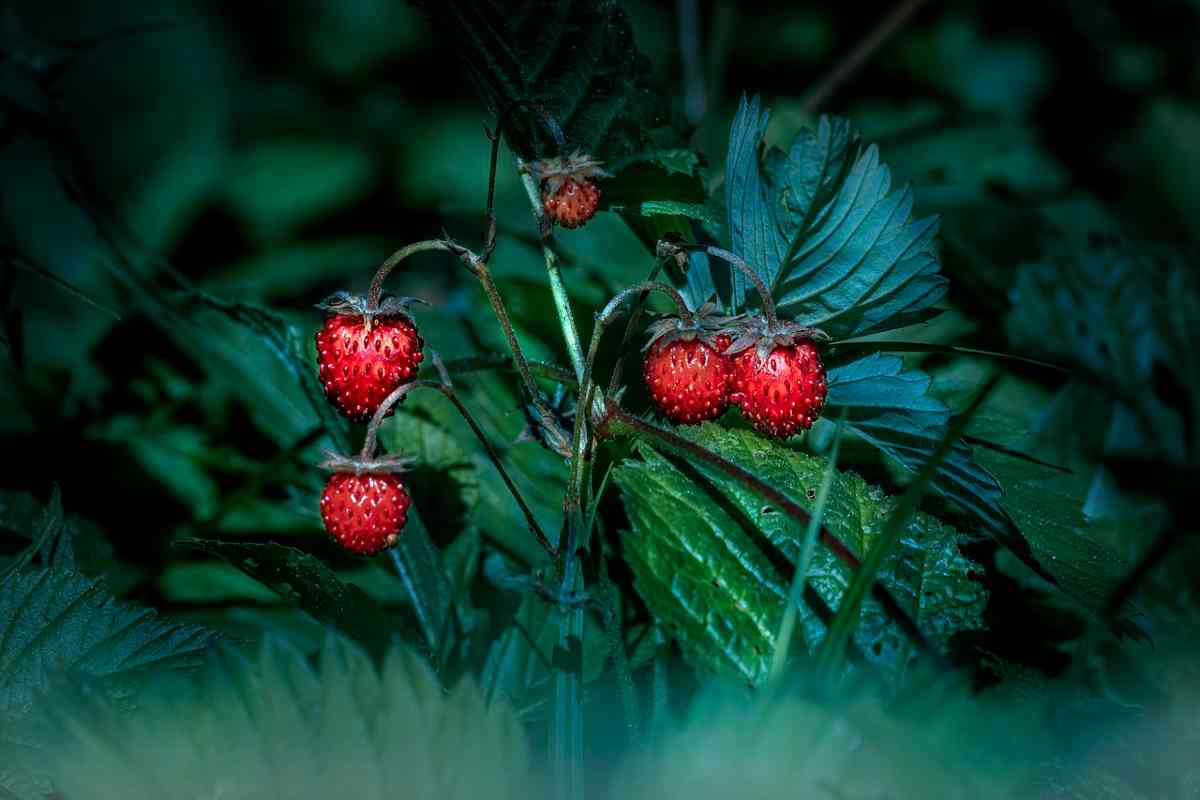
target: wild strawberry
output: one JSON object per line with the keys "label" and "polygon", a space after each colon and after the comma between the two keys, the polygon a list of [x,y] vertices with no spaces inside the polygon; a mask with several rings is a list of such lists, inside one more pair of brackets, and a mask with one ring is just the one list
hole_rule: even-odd
{"label": "wild strawberry", "polygon": [[590,157],[577,152],[568,157],[545,159],[525,165],[523,169],[540,180],[540,197],[546,216],[553,222],[565,228],[574,229],[586,223],[596,213],[601,193],[595,179],[609,176],[601,167],[601,163]]}
{"label": "wild strawberry", "polygon": [[757,430],[769,436],[786,438],[800,429],[809,429],[820,414],[827,392],[826,373],[815,343],[827,337],[819,331],[786,323],[777,323],[771,330],[758,320],[728,350],[733,356],[731,401],[737,405]]}
{"label": "wild strawberry", "polygon": [[348,472],[335,472],[328,480],[320,499],[320,510],[324,525],[330,536],[345,548],[360,555],[371,556],[397,544],[400,533],[406,523],[411,499],[399,475],[390,473],[364,474],[360,475]]}
{"label": "wild strawberry", "polygon": [[650,326],[651,335],[643,365],[643,373],[652,400],[662,413],[676,424],[694,424],[718,418],[728,407],[732,376],[732,359],[723,353],[733,340],[720,329],[727,318],[710,317],[711,307],[706,304],[695,315],[690,324],[674,317],[662,319]]}
{"label": "wild strawberry", "polygon": [[381,403],[394,389],[416,378],[423,356],[422,351],[423,341],[406,309],[409,299],[386,298],[378,310],[368,311],[362,298],[339,294],[320,305],[328,312],[323,325],[316,335],[319,376],[328,397],[343,414],[356,421],[368,421]]}

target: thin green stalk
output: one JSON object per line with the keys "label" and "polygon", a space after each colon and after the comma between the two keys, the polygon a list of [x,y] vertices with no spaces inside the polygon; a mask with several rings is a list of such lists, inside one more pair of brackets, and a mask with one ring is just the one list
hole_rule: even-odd
{"label": "thin green stalk", "polygon": [[836,615],[830,626],[817,654],[818,673],[826,681],[831,680],[840,668],[845,657],[847,644],[858,625],[862,604],[883,563],[898,543],[911,517],[916,512],[927,489],[969,422],[999,378],[999,373],[994,373],[963,412],[954,419],[938,446],[900,499],[843,595]]}
{"label": "thin green stalk", "polygon": [[776,640],[769,680],[778,680],[783,674],[794,633],[798,609],[802,603],[807,579],[819,534],[828,497],[836,473],[845,416],[845,411],[838,421],[831,450],[823,478],[816,497],[813,513],[808,525],[797,562],[788,601]]}
{"label": "thin green stalk", "polygon": [[[563,335],[570,359],[577,376],[582,378],[584,366],[583,351],[567,293],[558,264],[558,257],[550,246],[551,237],[547,234],[543,236],[541,246],[551,290]],[[539,226],[545,224],[539,188],[533,176],[522,171],[522,181]]]}

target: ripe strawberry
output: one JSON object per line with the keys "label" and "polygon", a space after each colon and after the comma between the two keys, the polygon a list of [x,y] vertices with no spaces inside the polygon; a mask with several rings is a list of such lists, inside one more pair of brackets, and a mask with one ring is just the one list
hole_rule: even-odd
{"label": "ripe strawberry", "polygon": [[660,411],[676,424],[694,424],[718,418],[728,407],[732,376],[732,358],[724,354],[733,340],[723,329],[731,320],[725,317],[714,316],[711,304],[706,304],[695,312],[688,323],[677,317],[665,317],[649,326],[650,336],[643,365],[643,373],[651,398]]}
{"label": "ripe strawberry", "polygon": [[681,337],[661,337],[651,345],[644,362],[644,376],[652,399],[657,407],[673,422],[679,424],[695,424],[720,417],[728,407],[732,372],[731,360],[721,352],[731,343],[729,336],[719,336],[712,344],[699,337],[687,338]]}
{"label": "ripe strawberry", "polygon": [[608,176],[599,161],[577,152],[568,157],[546,159],[524,165],[523,170],[532,174],[540,180],[540,195],[545,213],[552,222],[569,229],[579,228],[591,218],[597,209],[601,193],[595,179]]}
{"label": "ripe strawberry", "polygon": [[395,298],[387,298],[379,310],[372,313],[364,311],[361,299],[338,295],[322,306],[328,311],[323,327],[316,334],[319,376],[328,397],[343,414],[356,421],[369,421],[381,403],[393,390],[417,376],[423,356],[421,351],[423,344],[412,319],[404,309],[405,301]]}
{"label": "ripe strawberry", "polygon": [[769,436],[786,438],[800,429],[808,430],[820,414],[827,392],[826,372],[814,341],[825,336],[819,331],[783,323],[770,332],[758,322],[759,330],[743,336],[730,347],[733,356],[731,401],[737,405],[757,430]]}
{"label": "ripe strawberry", "polygon": [[412,501],[399,475],[386,473],[360,475],[347,472],[336,472],[328,479],[320,501],[320,510],[324,525],[331,537],[348,550],[362,555],[371,556],[396,544],[407,519],[407,511]]}
{"label": "ripe strawberry", "polygon": [[595,182],[589,179],[580,180],[568,177],[563,179],[556,189],[552,188],[553,182],[549,180],[543,181],[541,189],[541,196],[544,208],[548,216],[556,223],[564,228],[573,229],[580,227],[593,216],[597,208],[601,192]]}

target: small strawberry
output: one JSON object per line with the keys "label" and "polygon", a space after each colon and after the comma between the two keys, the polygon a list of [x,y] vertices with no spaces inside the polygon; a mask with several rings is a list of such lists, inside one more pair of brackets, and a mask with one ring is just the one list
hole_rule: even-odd
{"label": "small strawberry", "polygon": [[572,229],[578,228],[591,219],[597,209],[601,193],[595,179],[609,176],[601,167],[601,163],[590,157],[577,152],[569,156],[541,160],[523,166],[523,170],[530,173],[540,180],[540,195],[545,213],[551,221],[565,228]]}
{"label": "small strawberry", "polygon": [[377,310],[368,310],[364,299],[340,292],[320,305],[327,313],[323,326],[316,334],[319,376],[328,397],[343,414],[356,421],[367,421],[386,397],[399,386],[416,378],[423,357],[422,351],[423,342],[407,309],[412,300],[408,298],[385,298]]}
{"label": "small strawberry", "polygon": [[770,436],[786,438],[800,429],[808,430],[820,414],[827,392],[826,372],[815,343],[828,339],[821,331],[784,322],[770,326],[756,317],[727,351],[733,356],[731,401],[737,405],[757,430]]}
{"label": "small strawberry", "polygon": [[320,510],[324,525],[330,536],[346,549],[361,555],[371,556],[397,544],[400,533],[406,523],[411,499],[399,475],[386,473],[372,474],[357,474],[350,472],[336,472],[328,479],[320,500]]}
{"label": "small strawberry", "polygon": [[731,343],[731,337],[720,331],[720,320],[705,317],[706,309],[701,309],[690,326],[677,318],[665,318],[651,326],[651,336],[643,366],[644,377],[652,399],[657,407],[673,422],[679,424],[694,424],[718,418],[728,407],[732,376],[732,359],[723,353]]}

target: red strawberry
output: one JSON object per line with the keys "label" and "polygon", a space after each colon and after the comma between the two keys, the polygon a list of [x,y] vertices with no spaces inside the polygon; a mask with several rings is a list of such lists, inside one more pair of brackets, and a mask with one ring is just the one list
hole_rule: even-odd
{"label": "red strawberry", "polygon": [[673,422],[680,424],[694,424],[718,418],[728,407],[732,373],[731,359],[722,353],[730,343],[730,336],[719,335],[710,343],[700,336],[665,336],[653,342],[644,360],[644,376],[652,399],[658,408]]}
{"label": "red strawberry", "polygon": [[601,192],[593,179],[564,178],[554,190],[553,183],[549,180],[542,181],[541,196],[545,212],[556,223],[564,228],[573,229],[580,227],[593,216],[597,208]]}
{"label": "red strawberry", "polygon": [[423,343],[411,318],[394,303],[385,303],[384,309],[374,315],[352,310],[348,311],[336,304],[326,304],[326,308],[333,309],[316,335],[319,376],[328,397],[344,415],[357,421],[369,420],[384,399],[399,386],[412,380],[417,376],[423,356],[421,351]]}
{"label": "red strawberry", "polygon": [[540,180],[540,196],[547,219],[569,229],[578,228],[587,222],[596,212],[601,193],[595,179],[607,176],[600,162],[586,155],[577,152],[569,156],[541,160],[523,166],[522,170],[530,173]]}
{"label": "red strawberry", "polygon": [[363,555],[370,556],[395,545],[406,522],[411,500],[399,475],[386,473],[360,475],[346,472],[337,472],[330,476],[321,497],[320,509],[325,528],[332,538],[348,550]]}
{"label": "red strawberry", "polygon": [[820,414],[827,392],[826,372],[813,339],[823,336],[820,332],[783,323],[772,333],[749,334],[749,344],[743,338],[730,349],[737,351],[733,358],[731,399],[759,431],[773,437],[788,437],[800,429],[808,430]]}

